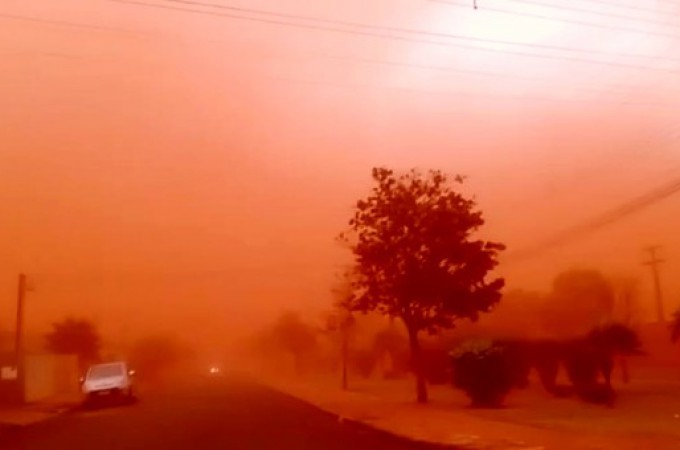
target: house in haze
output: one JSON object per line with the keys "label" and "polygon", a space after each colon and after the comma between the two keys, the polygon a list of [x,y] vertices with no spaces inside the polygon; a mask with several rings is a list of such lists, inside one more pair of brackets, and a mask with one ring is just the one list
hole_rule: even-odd
{"label": "house in haze", "polygon": [[37,402],[58,399],[70,399],[77,398],[79,394],[79,378],[78,361],[76,355],[61,355],[51,354],[43,351],[43,337],[38,335],[27,335],[25,339],[24,376],[20,379],[14,346],[14,332],[1,332],[0,337],[0,406],[13,404]]}
{"label": "house in haze", "polygon": [[80,390],[78,362],[76,355],[60,355],[45,353],[29,353],[24,358],[24,373],[23,380],[19,375],[14,352],[0,354],[0,406],[12,404],[27,403],[56,400],[62,401],[66,399],[78,399]]}

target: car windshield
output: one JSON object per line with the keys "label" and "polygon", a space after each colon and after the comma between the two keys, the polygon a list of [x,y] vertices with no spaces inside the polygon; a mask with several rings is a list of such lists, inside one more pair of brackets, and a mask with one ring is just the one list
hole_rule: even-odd
{"label": "car windshield", "polygon": [[110,377],[115,376],[119,376],[124,374],[124,368],[122,364],[104,364],[91,367],[88,373],[88,379],[94,379]]}

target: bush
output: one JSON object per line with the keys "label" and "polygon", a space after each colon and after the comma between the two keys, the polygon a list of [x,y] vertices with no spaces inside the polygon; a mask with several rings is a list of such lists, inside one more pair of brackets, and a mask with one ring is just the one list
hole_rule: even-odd
{"label": "bush", "polygon": [[568,377],[574,388],[575,393],[583,400],[590,403],[612,405],[615,399],[615,394],[610,385],[606,384],[600,384],[598,381],[599,374],[608,367],[611,371],[611,356],[608,351],[594,345],[587,340],[582,339],[573,341],[566,346],[568,352],[565,356],[564,362]]}
{"label": "bush", "polygon": [[451,354],[453,370],[453,377],[452,381],[454,386],[466,392],[472,403],[472,407],[501,407],[506,396],[515,385],[517,378],[508,357],[506,346],[486,340],[474,340],[465,342],[456,348]]}
{"label": "bush", "polygon": [[502,340],[495,343],[503,347],[504,355],[507,368],[513,379],[513,387],[523,389],[529,386],[529,377],[532,366],[532,345],[528,342],[517,340]]}
{"label": "bush", "polygon": [[567,350],[564,361],[567,374],[570,381],[577,390],[587,388],[596,385],[602,357],[588,342],[581,340],[575,340],[566,346]]}

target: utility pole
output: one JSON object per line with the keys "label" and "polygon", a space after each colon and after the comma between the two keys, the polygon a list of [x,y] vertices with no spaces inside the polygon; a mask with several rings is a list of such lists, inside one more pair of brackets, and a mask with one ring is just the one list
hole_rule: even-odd
{"label": "utility pole", "polygon": [[19,399],[22,403],[24,399],[24,381],[25,377],[24,368],[24,347],[23,343],[24,325],[24,301],[27,288],[26,275],[22,273],[18,275],[17,297],[16,320],[15,349],[15,360],[17,375],[17,386]]}
{"label": "utility pole", "polygon": [[341,348],[342,380],[341,384],[342,390],[348,390],[348,340],[347,331],[343,325],[341,332]]}
{"label": "utility pole", "polygon": [[331,322],[330,329],[336,331],[340,340],[341,380],[341,386],[343,390],[348,390],[348,359],[349,353],[350,335],[355,322],[354,317],[347,311],[341,311],[331,317]]}
{"label": "utility pole", "polygon": [[656,253],[660,246],[651,246],[645,249],[649,254],[650,259],[642,264],[649,266],[652,273],[657,313],[657,321],[660,323],[664,323],[665,319],[662,295],[659,272],[659,265],[665,261],[658,258]]}

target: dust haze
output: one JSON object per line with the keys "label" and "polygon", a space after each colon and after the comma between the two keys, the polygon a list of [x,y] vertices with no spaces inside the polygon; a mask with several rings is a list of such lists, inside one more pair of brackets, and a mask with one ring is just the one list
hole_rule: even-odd
{"label": "dust haze", "polygon": [[[679,307],[677,272],[680,246],[675,218],[680,211],[679,197],[671,197],[555,246],[541,243],[675,180],[680,170],[677,117],[680,93],[677,29],[600,18],[601,28],[549,26],[529,14],[511,18],[435,2],[402,0],[301,2],[296,0],[240,2],[239,6],[376,26],[428,31],[418,34],[377,29],[363,35],[360,27],[278,18],[182,4],[74,0],[54,2],[4,0],[0,9],[0,229],[0,332],[13,332],[17,273],[27,273],[33,288],[26,299],[26,328],[36,347],[52,323],[72,315],[96,322],[106,343],[115,348],[147,335],[172,334],[207,352],[221,354],[276,320],[282,311],[299,311],[309,321],[319,321],[331,303],[334,279],[351,257],[334,239],[345,228],[357,199],[369,192],[372,166],[435,168],[467,176],[465,191],[476,199],[487,221],[483,234],[509,246],[498,270],[507,280],[507,289],[548,293],[557,274],[570,269],[595,269],[610,277],[638,279],[641,316],[654,318],[653,290],[644,247],[661,244],[663,292],[667,312]],[[444,38],[437,33],[472,36],[483,41]],[[635,41],[616,27],[640,30]],[[512,254],[538,245],[524,258]],[[574,19],[566,11],[560,20]]]}

